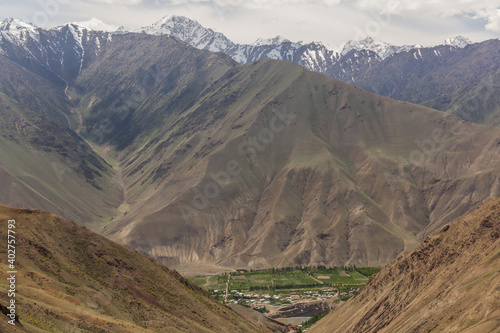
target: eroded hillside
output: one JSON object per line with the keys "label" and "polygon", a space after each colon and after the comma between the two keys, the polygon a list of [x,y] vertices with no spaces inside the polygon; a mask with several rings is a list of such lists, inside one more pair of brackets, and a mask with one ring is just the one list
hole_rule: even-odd
{"label": "eroded hillside", "polygon": [[371,278],[358,295],[337,311],[328,315],[310,330],[315,333],[332,332],[332,327],[338,332],[472,332],[483,333],[500,331],[500,200],[497,199],[479,207],[469,215],[445,227],[438,233],[425,239],[423,243],[413,251],[399,257]]}

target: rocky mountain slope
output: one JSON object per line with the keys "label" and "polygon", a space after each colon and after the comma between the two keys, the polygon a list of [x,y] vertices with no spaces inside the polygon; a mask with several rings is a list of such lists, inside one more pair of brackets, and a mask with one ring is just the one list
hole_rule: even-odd
{"label": "rocky mountain slope", "polygon": [[71,129],[45,119],[37,113],[4,94],[0,92],[0,153],[3,157],[0,163],[0,202],[20,207],[25,206],[43,208],[56,212],[83,224],[93,221],[93,226],[105,216],[107,221],[115,212],[114,206],[120,203],[121,190],[114,180],[114,169],[104,160],[83,140]]}
{"label": "rocky mountain slope", "polygon": [[476,332],[500,332],[500,200],[496,199],[477,208],[474,212],[444,228],[436,234],[425,239],[423,243],[413,251],[399,257],[372,277],[359,294],[338,310],[328,315],[309,331],[314,333],[339,332]]}
{"label": "rocky mountain slope", "polygon": [[[259,267],[305,265],[383,265],[404,251],[414,248],[425,236],[500,193],[500,129],[468,123],[438,111],[377,96],[292,63],[267,59],[239,66],[229,55],[196,49],[169,35],[128,34],[105,35],[96,53],[96,38],[82,39],[79,63],[75,76],[64,76],[64,81],[49,79],[65,75],[58,63],[54,65],[24,46],[11,53],[16,43],[3,40],[1,60],[7,65],[2,81],[2,125],[6,130],[2,146],[8,159],[0,161],[8,191],[4,203],[52,210],[170,265],[215,265],[227,267]],[[48,39],[39,45],[53,50],[60,59],[66,59],[67,49],[78,49],[76,29],[65,28],[72,36],[65,47],[57,47],[62,28],[34,32]],[[349,54],[362,54],[370,58],[370,52],[350,50]],[[15,72],[23,73],[27,80],[16,80]],[[25,91],[34,96],[25,101],[21,97]],[[37,79],[41,84],[23,85]],[[82,27],[82,36],[92,35]]]}
{"label": "rocky mountain slope", "polygon": [[[202,102],[189,108],[185,118],[159,133],[162,139],[143,149],[124,169],[137,191],[131,202],[139,208],[108,227],[105,234],[125,242],[170,264],[194,261],[214,261],[222,265],[259,267],[301,264],[335,264],[380,265],[398,253],[413,248],[422,237],[463,214],[474,205],[499,194],[496,166],[500,139],[498,129],[473,125],[433,110],[384,99],[303,69],[295,65],[267,60],[231,70],[202,95]],[[282,131],[271,133],[273,117],[286,112],[290,117]],[[156,191],[146,200],[138,184],[155,184]],[[206,113],[211,104],[221,113],[215,115],[224,121],[218,122]],[[221,96],[238,96],[233,101]],[[153,214],[143,214],[147,210],[155,210]],[[436,141],[428,141],[434,134]]]}
{"label": "rocky mountain slope", "polygon": [[426,105],[438,109],[450,112],[464,119],[480,123],[499,125],[498,103],[495,98],[498,94],[499,85],[498,74],[500,67],[498,56],[500,52],[500,40],[492,40],[474,44],[461,48],[443,45],[432,48],[424,48],[401,53],[390,57],[373,66],[354,78],[352,83],[360,87],[384,96]]}
{"label": "rocky mountain slope", "polygon": [[[474,205],[498,192],[497,173],[490,165],[499,161],[478,157],[498,149],[498,130],[466,123],[433,110],[380,98],[289,63],[266,60],[242,66],[227,67],[225,73],[212,81],[201,75],[197,77],[198,99],[178,99],[193,90],[173,81],[163,83],[157,88],[170,96],[161,95],[156,91],[122,123],[105,136],[110,144],[119,148],[122,161],[121,167],[126,181],[128,211],[106,226],[104,234],[130,245],[171,265],[194,262],[209,262],[232,267],[249,265],[253,267],[322,263],[380,265],[399,253],[416,245],[421,237],[464,213]],[[109,101],[116,95],[128,95],[140,68],[131,57],[118,58],[116,49],[110,48],[97,63],[84,71],[77,84],[85,89],[87,98],[93,101],[85,131],[92,132],[102,119],[107,117]],[[95,74],[111,79],[115,67],[129,69],[119,81],[132,83],[104,91],[96,82],[112,86],[103,79],[94,80]],[[285,113],[291,117],[284,128],[268,134],[271,127],[281,129],[278,116]],[[124,36],[117,45],[127,50],[138,42]],[[426,146],[434,130],[435,147]],[[163,35],[161,45],[175,42]],[[413,159],[417,153],[424,158],[423,164]],[[134,138],[133,144],[122,147],[127,138]],[[484,190],[476,184],[483,182],[491,184]],[[146,55],[139,53],[139,57],[149,66]],[[369,248],[379,248],[379,253],[369,252]],[[151,112],[149,105],[154,105],[156,112]],[[176,56],[166,55],[171,62]]]}
{"label": "rocky mountain slope", "polygon": [[[15,219],[17,283],[16,304],[20,323],[13,327],[1,319],[0,326],[1,332],[36,332],[40,331],[61,332],[241,332],[272,332],[259,324],[253,324],[230,309],[214,300],[204,291],[183,278],[179,274],[128,248],[114,243],[71,222],[43,211],[18,209],[0,206],[0,219],[5,227],[8,220]],[[6,261],[1,260],[1,306],[7,306]],[[1,228],[0,233],[2,239],[7,239],[7,228]],[[6,242],[1,242],[0,253],[6,254]],[[280,327],[274,324],[279,332]]]}

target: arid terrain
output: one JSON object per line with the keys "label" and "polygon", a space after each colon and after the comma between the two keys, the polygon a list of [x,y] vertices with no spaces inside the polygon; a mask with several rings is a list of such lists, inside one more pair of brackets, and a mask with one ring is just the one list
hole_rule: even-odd
{"label": "arid terrain", "polygon": [[314,333],[347,332],[367,333],[372,332],[464,332],[477,333],[500,332],[500,200],[496,199],[479,207],[467,216],[445,227],[439,232],[427,238],[414,250],[397,258],[372,277],[357,296],[350,300],[339,310],[329,314],[309,331]]}
{"label": "arid terrain", "polygon": [[[122,332],[271,332],[262,319],[253,323],[238,314],[210,297],[207,293],[173,271],[140,254],[129,248],[116,244],[73,223],[43,211],[18,209],[0,206],[0,221],[15,219],[16,245],[17,292],[15,298],[20,325],[13,327],[4,320],[0,320],[0,331],[7,332]],[[6,308],[7,296],[7,265],[3,260],[0,265],[1,306]],[[6,243],[1,243],[0,253],[6,254]],[[2,239],[7,239],[6,230],[2,229],[0,233]],[[271,323],[274,332],[278,332],[281,326]]]}

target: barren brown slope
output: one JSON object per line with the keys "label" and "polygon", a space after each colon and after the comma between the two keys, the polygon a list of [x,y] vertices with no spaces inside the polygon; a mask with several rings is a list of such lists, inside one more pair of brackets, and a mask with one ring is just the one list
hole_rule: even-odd
{"label": "barren brown slope", "polygon": [[444,228],[438,233],[429,237],[415,250],[398,258],[371,278],[359,295],[354,298],[339,310],[328,315],[310,331],[314,333],[347,332],[472,332],[477,333],[500,332],[500,198],[483,205],[466,217]]}
{"label": "barren brown slope", "polygon": [[[204,263],[229,267],[261,267],[323,264],[336,265],[353,264],[367,266],[384,265],[401,253],[417,246],[424,237],[465,214],[476,206],[500,195],[500,132],[498,128],[469,123],[435,110],[374,95],[290,63],[267,60],[232,68],[202,92],[195,103],[187,106],[167,127],[158,123],[154,132],[123,158],[122,166],[128,191],[128,212],[108,224],[104,234],[158,259],[168,265],[197,265]],[[167,118],[169,108],[158,108]]]}
{"label": "barren brown slope", "polygon": [[[218,303],[204,291],[183,278],[179,274],[128,248],[114,243],[71,222],[42,211],[17,209],[0,206],[1,237],[0,253],[2,260],[0,266],[0,302],[4,307],[7,303],[6,229],[7,221],[14,218],[16,227],[17,311],[24,329],[31,332],[157,332],[267,332],[267,328],[255,326],[229,308]],[[15,332],[23,330],[11,330],[2,320],[1,332]]]}

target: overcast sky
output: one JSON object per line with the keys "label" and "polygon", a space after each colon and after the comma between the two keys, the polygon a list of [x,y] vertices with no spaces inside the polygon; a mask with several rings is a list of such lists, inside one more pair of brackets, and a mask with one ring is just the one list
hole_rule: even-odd
{"label": "overcast sky", "polygon": [[319,0],[194,0],[190,1],[170,0],[0,0],[0,19],[11,17],[21,18],[40,26],[51,27],[74,21],[86,21],[95,18],[113,26],[124,26],[131,29],[149,25],[167,15],[182,15],[198,21],[204,26],[223,33],[234,42],[245,43],[252,43],[259,37],[267,38],[281,35],[293,41],[320,41],[330,45],[336,45],[351,39],[357,39],[370,35],[377,39],[396,44],[417,44],[430,45],[440,43],[446,38],[462,34],[475,42],[500,37],[500,0]]}

